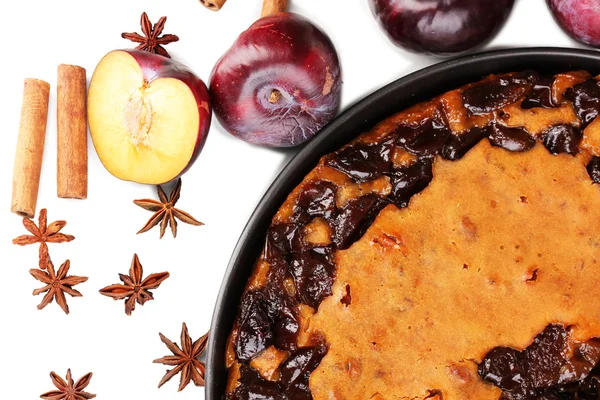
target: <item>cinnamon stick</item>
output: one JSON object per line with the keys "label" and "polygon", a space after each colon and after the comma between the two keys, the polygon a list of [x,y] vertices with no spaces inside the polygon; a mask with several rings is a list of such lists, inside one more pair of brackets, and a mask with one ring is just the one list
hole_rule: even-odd
{"label": "cinnamon stick", "polygon": [[264,0],[261,14],[261,18],[264,17],[286,11],[288,2],[287,0]]}
{"label": "cinnamon stick", "polygon": [[21,115],[13,173],[11,211],[28,218],[33,218],[35,214],[40,178],[44,147],[48,109],[50,85],[44,81],[30,78],[25,80],[24,87]]}
{"label": "cinnamon stick", "polygon": [[86,70],[82,67],[71,65],[59,65],[58,70],[57,104],[57,195],[61,198],[87,199],[88,177],[86,99]]}
{"label": "cinnamon stick", "polygon": [[226,1],[227,0],[200,0],[200,3],[210,10],[214,11],[218,11],[222,8]]}

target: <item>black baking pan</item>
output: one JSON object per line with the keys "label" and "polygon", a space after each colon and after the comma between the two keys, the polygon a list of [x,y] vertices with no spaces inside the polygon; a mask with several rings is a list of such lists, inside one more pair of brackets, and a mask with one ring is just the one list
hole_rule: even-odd
{"label": "black baking pan", "polygon": [[594,74],[600,73],[600,52],[560,48],[526,48],[500,50],[471,55],[439,63],[401,78],[367,96],[345,111],[327,126],[294,157],[275,180],[259,203],[243,231],[231,257],[216,303],[213,316],[207,356],[206,400],[218,400],[223,398],[227,379],[224,357],[227,337],[231,331],[243,290],[262,248],[266,232],[272,218],[287,196],[317,164],[320,157],[335,150],[383,119],[419,102],[424,101],[467,83],[479,80],[488,74],[532,69],[546,73],[557,73],[571,70],[584,69]]}

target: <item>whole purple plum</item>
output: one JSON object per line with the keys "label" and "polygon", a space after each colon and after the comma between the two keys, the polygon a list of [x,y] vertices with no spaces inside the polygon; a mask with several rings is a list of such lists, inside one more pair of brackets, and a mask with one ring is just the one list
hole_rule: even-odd
{"label": "whole purple plum", "polygon": [[334,46],[328,36],[305,18],[292,13],[282,12],[259,19],[249,29],[242,33],[233,45],[216,64],[211,74],[210,91],[215,113],[222,126],[233,135],[252,144],[273,147],[290,147],[298,145],[310,139],[334,117],[339,107],[341,92],[341,74],[339,60]]}
{"label": "whole purple plum", "polygon": [[563,30],[574,39],[578,41],[595,47],[600,48],[600,1],[596,0],[547,0],[548,5],[555,19]]}
{"label": "whole purple plum", "polygon": [[397,45],[416,52],[440,55],[450,55],[463,52],[491,40],[504,24],[510,14],[514,4],[514,0],[369,0],[372,11],[391,40]]}

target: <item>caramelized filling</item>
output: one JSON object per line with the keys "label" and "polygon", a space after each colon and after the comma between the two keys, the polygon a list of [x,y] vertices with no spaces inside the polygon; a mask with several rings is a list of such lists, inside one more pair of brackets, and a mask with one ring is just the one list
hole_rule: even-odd
{"label": "caramelized filling", "polygon": [[600,393],[600,338],[593,338],[581,343],[574,342],[571,337],[570,328],[559,325],[549,325],[546,329],[536,336],[532,344],[522,351],[515,350],[509,347],[496,347],[489,352],[478,367],[478,372],[481,378],[494,384],[503,390],[502,399],[522,400],[533,399],[571,399],[590,400],[599,399]]}

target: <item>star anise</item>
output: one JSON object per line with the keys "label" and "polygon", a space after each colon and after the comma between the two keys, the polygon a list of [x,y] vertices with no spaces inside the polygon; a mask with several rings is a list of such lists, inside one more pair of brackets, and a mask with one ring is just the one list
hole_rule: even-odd
{"label": "star anise", "polygon": [[66,221],[56,221],[47,226],[47,209],[42,209],[39,214],[38,223],[38,227],[30,218],[23,218],[23,226],[33,235],[22,235],[12,240],[13,244],[24,246],[31,244],[40,243],[39,254],[39,267],[45,270],[50,259],[49,255],[47,243],[58,243],[69,242],[75,239],[74,236],[60,233],[58,232],[66,225]]}
{"label": "star anise", "polygon": [[57,303],[63,310],[67,314],[69,314],[69,308],[66,301],[65,292],[73,297],[80,297],[83,295],[77,290],[73,289],[73,286],[87,281],[88,277],[74,276],[67,276],[70,268],[70,261],[66,260],[60,267],[56,274],[54,266],[50,260],[47,265],[47,272],[36,269],[30,269],[30,274],[36,279],[47,285],[33,291],[33,295],[38,295],[42,293],[47,292],[42,301],[37,307],[40,311],[55,299]]}
{"label": "star anise", "polygon": [[157,190],[160,201],[150,199],[134,200],[135,204],[147,210],[155,213],[138,233],[138,234],[146,232],[160,223],[160,239],[164,236],[167,226],[170,225],[173,237],[177,236],[177,219],[185,223],[197,226],[203,225],[203,223],[197,220],[188,213],[174,207],[179,199],[181,190],[182,183],[181,179],[178,179],[176,186],[168,199],[166,194],[160,185],[157,186]]}
{"label": "star anise", "polygon": [[159,335],[161,340],[173,354],[153,361],[153,362],[176,367],[168,371],[161,380],[158,386],[159,388],[177,374],[181,373],[178,391],[182,391],[192,380],[196,386],[204,386],[205,364],[198,360],[206,348],[208,337],[208,332],[193,343],[189,335],[187,327],[184,322],[182,326],[181,338],[182,348],[168,339],[160,332]]}
{"label": "star anise", "polygon": [[58,390],[49,391],[41,395],[40,398],[48,400],[76,400],[91,399],[96,397],[96,395],[83,391],[89,384],[92,377],[92,373],[88,373],[82,377],[76,382],[72,379],[71,371],[69,368],[66,375],[66,381],[64,380],[54,372],[50,373],[51,380]]}
{"label": "star anise", "polygon": [[167,18],[164,16],[159,19],[158,23],[153,25],[150,21],[148,15],[144,12],[141,17],[141,28],[144,36],[140,35],[137,33],[122,33],[121,37],[140,44],[136,48],[161,55],[170,58],[170,56],[166,50],[162,46],[179,40],[178,36],[171,34],[167,34],[160,36],[164,28]]}
{"label": "star anise", "polygon": [[100,290],[101,294],[112,298],[116,300],[126,299],[125,304],[125,313],[130,316],[135,307],[135,303],[142,305],[148,301],[153,300],[153,295],[149,290],[158,288],[161,283],[169,277],[169,273],[165,272],[152,274],[142,280],[143,274],[143,268],[136,253],[134,255],[130,268],[129,275],[119,274],[120,279],[124,284],[116,284],[108,286]]}

